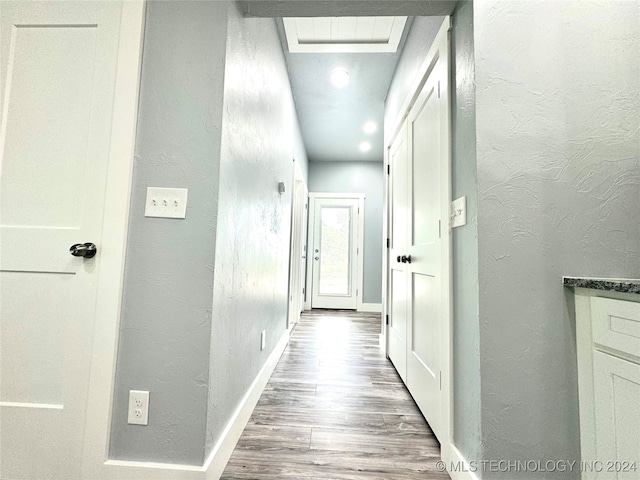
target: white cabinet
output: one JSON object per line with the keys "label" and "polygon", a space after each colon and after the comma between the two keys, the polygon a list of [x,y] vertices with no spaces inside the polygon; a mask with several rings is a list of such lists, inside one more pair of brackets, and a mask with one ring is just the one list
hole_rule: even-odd
{"label": "white cabinet", "polygon": [[606,463],[603,467],[605,471],[598,478],[635,479],[640,478],[640,422],[640,365],[599,351],[593,351],[596,455]]}
{"label": "white cabinet", "polygon": [[613,480],[640,480],[640,295],[616,294],[577,288],[575,297],[576,303],[576,319],[582,463],[582,479]]}

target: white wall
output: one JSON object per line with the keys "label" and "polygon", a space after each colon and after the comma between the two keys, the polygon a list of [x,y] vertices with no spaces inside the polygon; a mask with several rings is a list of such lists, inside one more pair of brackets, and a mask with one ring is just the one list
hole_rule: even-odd
{"label": "white wall", "polygon": [[[640,3],[628,1],[511,1],[489,0],[474,3],[477,118],[478,221],[479,246],[482,439],[484,459],[555,459],[574,460],[579,458],[577,383],[574,325],[561,277],[565,275],[619,277],[638,277],[640,270],[640,223],[638,217],[640,194]],[[518,478],[579,478],[579,472],[550,472]],[[484,477],[514,478],[510,474],[485,473]]]}

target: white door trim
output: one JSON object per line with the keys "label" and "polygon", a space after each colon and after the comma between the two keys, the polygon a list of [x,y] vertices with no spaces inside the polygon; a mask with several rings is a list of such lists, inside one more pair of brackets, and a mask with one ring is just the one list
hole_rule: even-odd
{"label": "white door trim", "polygon": [[[358,291],[357,300],[357,311],[362,311],[363,307],[362,295],[363,293],[363,285],[364,229],[364,201],[367,195],[363,193],[339,193],[309,192],[309,206],[308,210],[309,214],[308,229],[308,250],[312,239],[314,238],[314,224],[313,217],[315,210],[315,203],[317,199],[326,198],[337,198],[358,199],[359,212],[358,219],[357,246],[358,250],[356,283]],[[304,306],[305,310],[311,310],[312,286],[313,279],[312,274],[312,265],[313,255],[307,254],[306,282],[305,299]]]}
{"label": "white door trim", "polygon": [[[442,279],[443,291],[441,301],[441,306],[444,313],[444,323],[442,331],[442,340],[441,364],[443,369],[442,376],[442,392],[441,405],[443,434],[440,440],[442,446],[441,457],[445,460],[457,459],[459,455],[453,443],[453,402],[452,331],[453,327],[452,316],[452,290],[451,277],[452,261],[450,217],[451,193],[451,111],[449,41],[449,31],[451,27],[450,17],[446,16],[430,49],[403,104],[399,115],[389,127],[385,125],[388,141],[385,150],[385,169],[389,164],[389,148],[401,130],[403,123],[417,99],[433,68],[442,60],[447,73],[447,82],[443,85],[441,94],[448,105],[445,119],[447,140],[445,144],[447,161],[442,170],[442,208],[447,210],[441,214],[444,222],[446,218],[442,241]],[[387,321],[389,299],[388,259],[389,249],[386,250],[383,260],[385,293],[383,301],[383,325]],[[389,213],[388,176],[385,185],[385,226],[386,238],[391,238],[387,218]],[[388,326],[384,325],[384,344],[385,354],[388,354]]]}
{"label": "white door trim", "polygon": [[[300,317],[299,309],[303,307],[304,299],[302,296],[302,289],[305,285],[301,273],[301,266],[307,263],[302,260],[307,255],[303,248],[306,243],[306,217],[308,212],[305,208],[308,201],[308,189],[298,161],[293,157],[293,168],[291,200],[291,217],[289,263],[289,279],[288,302],[287,329],[290,330]],[[297,204],[297,199],[296,195],[299,183],[303,189],[302,196],[303,201],[302,205]]]}
{"label": "white door trim", "polygon": [[142,47],[144,27],[145,9],[145,0],[123,0],[120,33],[109,160],[106,190],[103,231],[100,243],[101,247],[96,306],[96,312],[83,453],[82,478],[104,478],[104,465],[108,456],[110,426],[122,292],[124,267],[136,130]]}

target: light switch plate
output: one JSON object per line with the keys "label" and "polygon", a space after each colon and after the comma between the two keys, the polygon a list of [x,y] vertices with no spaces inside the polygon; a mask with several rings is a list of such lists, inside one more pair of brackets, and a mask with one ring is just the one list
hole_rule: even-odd
{"label": "light switch plate", "polygon": [[173,218],[184,219],[186,216],[187,196],[188,190],[180,188],[170,188],[148,187],[146,200],[145,217],[152,217]]}
{"label": "light switch plate", "polygon": [[451,227],[453,228],[462,226],[466,225],[467,221],[466,208],[466,195],[457,199],[452,202],[451,219]]}

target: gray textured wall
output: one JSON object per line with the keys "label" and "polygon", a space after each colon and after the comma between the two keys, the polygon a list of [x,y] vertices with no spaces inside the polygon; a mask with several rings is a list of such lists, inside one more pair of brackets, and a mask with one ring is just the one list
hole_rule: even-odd
{"label": "gray textured wall", "polygon": [[[145,32],[139,111],[123,298],[110,449],[110,458],[192,464],[203,464],[204,452],[212,294],[222,110],[222,81],[224,70],[226,23],[223,2],[148,2]],[[186,220],[143,217],[147,186],[189,188]],[[150,390],[149,426],[127,425],[128,391],[132,389]]]}
{"label": "gray textured wall", "polygon": [[477,203],[475,89],[473,31],[473,5],[471,1],[459,2],[452,18],[451,46],[452,100],[452,190],[453,199],[466,195],[467,209],[467,225],[452,230],[453,268],[452,276],[453,286],[453,331],[454,443],[467,460],[481,460],[481,453],[479,311]]}
{"label": "gray textured wall", "polygon": [[[302,137],[301,131],[296,114],[296,119],[294,127],[294,138],[293,155],[300,167],[302,175],[304,179],[306,184],[308,184],[309,162],[308,158]],[[293,190],[293,184],[289,187]],[[287,182],[287,186],[289,186],[289,182]]]}
{"label": "gray textured wall", "polygon": [[[477,113],[478,213],[482,380],[482,442],[486,459],[579,459],[579,439],[575,333],[561,281],[562,275],[636,277],[640,274],[640,224],[637,213],[640,195],[640,3],[624,1],[521,2],[488,0],[474,4]],[[518,478],[579,478],[579,473],[554,473],[522,474]],[[486,478],[500,475],[486,473]]]}
{"label": "gray textured wall", "polygon": [[410,30],[407,36],[402,54],[398,62],[385,103],[385,113],[384,117],[385,139],[384,145],[388,146],[393,133],[392,129],[397,126],[396,120],[411,89],[421,66],[445,17],[414,17]]}
{"label": "gray textured wall", "polygon": [[[306,161],[297,132],[295,110],[284,60],[274,19],[244,18],[232,3],[229,16],[224,95],[224,110],[220,174],[219,211],[215,264],[213,309],[206,444],[208,452],[212,448],[268,357],[286,329],[291,206],[293,155],[301,162],[303,172],[307,170]],[[266,349],[260,352],[260,333],[266,328]],[[284,195],[277,194],[278,181],[285,181],[288,188]]]}
{"label": "gray textured wall", "polygon": [[365,193],[364,242],[364,270],[363,303],[374,303],[378,304],[382,302],[382,273],[383,211],[384,175],[382,162],[309,162],[309,192],[347,193]]}
{"label": "gray textured wall", "polygon": [[[110,458],[201,465],[286,327],[292,169],[295,156],[306,178],[308,166],[274,21],[270,19],[242,19],[231,2],[167,1],[148,3],[147,10],[135,167],[110,451]],[[172,186],[189,188],[187,220],[144,218],[146,186]],[[147,427],[126,425],[128,391],[132,389],[150,390],[150,421]],[[260,352],[260,330],[267,329],[267,348]],[[276,189],[279,181],[287,183],[287,192],[281,196]]]}

